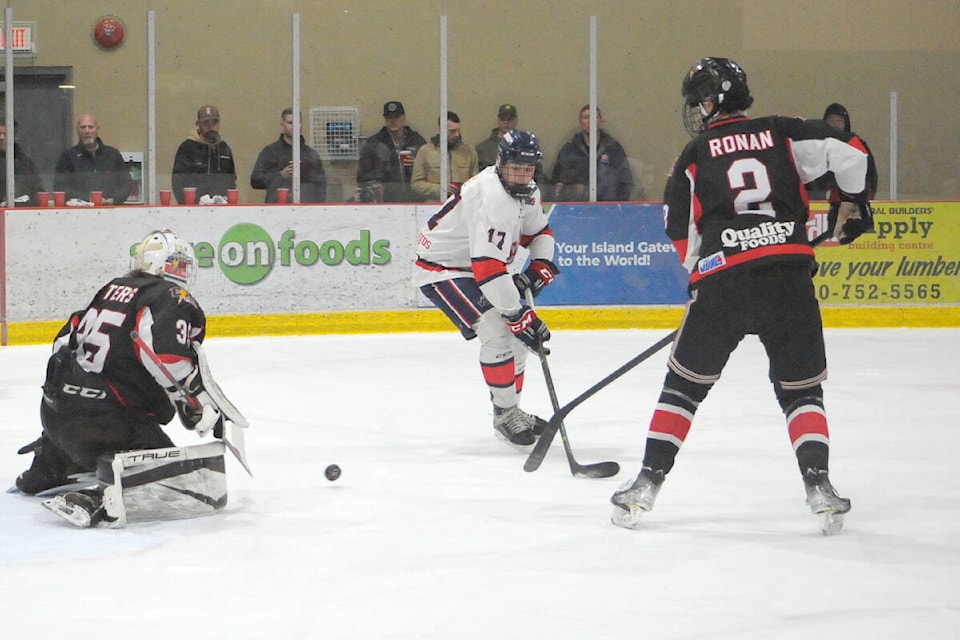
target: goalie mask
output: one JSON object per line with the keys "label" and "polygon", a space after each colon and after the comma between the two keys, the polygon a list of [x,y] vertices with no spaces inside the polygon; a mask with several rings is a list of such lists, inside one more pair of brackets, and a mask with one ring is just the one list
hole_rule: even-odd
{"label": "goalie mask", "polygon": [[542,158],[542,153],[536,138],[532,132],[512,130],[503,134],[498,147],[498,154],[496,164],[496,171],[501,182],[508,193],[515,197],[522,198],[531,196],[537,187],[533,176]]}
{"label": "goalie mask", "polygon": [[[715,116],[720,113],[737,113],[745,110],[752,105],[753,99],[748,88],[746,74],[736,62],[727,58],[705,57],[689,69],[683,81],[681,92],[683,99],[683,117],[685,129],[693,137],[704,131]],[[708,112],[706,104],[712,103]]]}
{"label": "goalie mask", "polygon": [[180,238],[174,233],[168,229],[154,231],[141,241],[131,261],[132,269],[160,277],[187,288],[195,277],[196,261],[193,249],[190,244]]}

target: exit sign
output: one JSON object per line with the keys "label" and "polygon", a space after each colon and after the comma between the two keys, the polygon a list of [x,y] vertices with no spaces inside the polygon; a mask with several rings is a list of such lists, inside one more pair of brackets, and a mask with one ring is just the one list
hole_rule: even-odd
{"label": "exit sign", "polygon": [[[11,48],[14,54],[29,55],[36,54],[34,36],[34,23],[30,22],[14,22],[10,35],[11,43]],[[6,31],[4,26],[0,22],[0,52],[6,52]]]}

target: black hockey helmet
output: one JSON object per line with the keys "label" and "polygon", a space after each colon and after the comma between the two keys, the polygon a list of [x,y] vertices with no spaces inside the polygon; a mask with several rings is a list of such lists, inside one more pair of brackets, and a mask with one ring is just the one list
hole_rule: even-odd
{"label": "black hockey helmet", "polygon": [[[712,117],[719,113],[734,113],[748,109],[754,103],[748,86],[746,74],[736,62],[728,58],[705,57],[690,68],[683,81],[681,91],[684,103],[684,126],[691,135],[697,135],[705,129]],[[714,103],[712,109],[708,114],[702,105],[708,99]]]}

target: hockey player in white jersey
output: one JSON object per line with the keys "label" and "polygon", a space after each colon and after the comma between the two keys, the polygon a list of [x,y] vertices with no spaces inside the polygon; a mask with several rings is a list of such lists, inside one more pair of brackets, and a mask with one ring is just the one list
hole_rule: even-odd
{"label": "hockey player in white jersey", "polygon": [[[534,310],[521,304],[527,288],[536,295],[556,277],[558,270],[553,261],[555,242],[540,200],[540,191],[533,177],[543,155],[533,133],[515,130],[505,133],[500,143],[496,163],[465,183],[419,231],[417,241],[417,283],[425,295],[455,323],[466,340],[480,337],[480,367],[493,403],[493,426],[498,436],[515,445],[532,445],[546,423],[518,407],[528,349],[535,351],[551,334]],[[508,271],[522,245],[531,252],[528,269],[511,277]]]}

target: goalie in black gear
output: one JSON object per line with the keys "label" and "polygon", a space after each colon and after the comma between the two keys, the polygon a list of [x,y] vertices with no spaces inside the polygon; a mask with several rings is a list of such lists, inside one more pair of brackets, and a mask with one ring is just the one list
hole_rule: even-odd
{"label": "goalie in black gear", "polygon": [[[86,308],[72,314],[57,336],[47,368],[40,411],[43,432],[40,438],[20,451],[34,453],[33,465],[16,479],[17,489],[31,495],[68,484],[70,474],[95,472],[99,458],[122,451],[158,449],[175,447],[161,425],[168,423],[179,410],[184,426],[205,432],[223,427],[215,406],[204,412],[202,404],[211,404],[197,370],[197,355],[192,345],[205,339],[205,313],[187,289],[196,268],[192,246],[168,230],[152,232],[140,243],[132,260],[130,272],[103,285]],[[130,335],[134,330],[162,359],[168,370],[200,400],[200,409],[185,408],[164,373],[139,348]]]}

